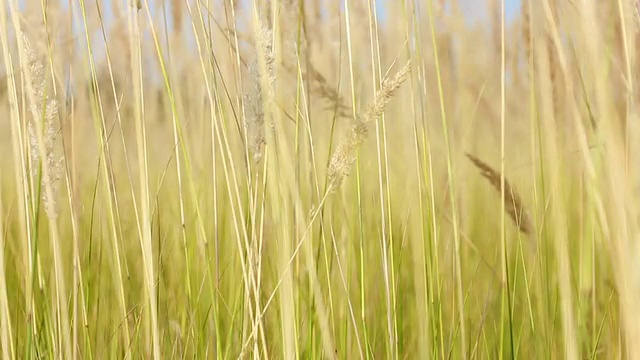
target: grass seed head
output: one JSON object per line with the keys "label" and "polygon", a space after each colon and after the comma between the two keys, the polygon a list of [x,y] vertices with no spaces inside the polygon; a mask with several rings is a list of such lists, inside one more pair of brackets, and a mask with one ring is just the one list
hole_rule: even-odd
{"label": "grass seed head", "polygon": [[410,62],[409,62],[391,79],[385,78],[382,82],[381,88],[377,93],[374,100],[366,109],[362,115],[360,115],[355,119],[350,131],[342,142],[338,146],[331,158],[328,169],[328,182],[330,191],[337,189],[349,174],[352,166],[355,161],[357,152],[362,143],[366,140],[368,133],[368,124],[381,116],[389,102],[397,90],[406,79],[410,69]]}
{"label": "grass seed head", "polygon": [[[249,71],[251,82],[249,92],[244,96],[245,106],[245,125],[249,150],[255,161],[259,161],[262,156],[262,147],[266,144],[265,131],[265,105],[272,100],[273,94],[271,90],[271,86],[275,80],[275,57],[273,52],[271,43],[272,33],[261,21],[255,32],[255,46],[258,57],[249,67]],[[260,57],[266,68],[266,72],[264,75],[260,69]]]}
{"label": "grass seed head", "polygon": [[[530,218],[520,197],[513,187],[509,183],[505,177],[504,181],[505,193],[505,211],[512,219],[520,231],[526,235],[531,236],[533,232],[533,227]],[[471,161],[481,172],[482,176],[486,178],[499,193],[501,190],[501,174],[492,168],[487,164],[478,158],[468,153],[467,156]]]}
{"label": "grass seed head", "polygon": [[42,198],[46,214],[50,218],[57,218],[57,203],[56,199],[57,183],[61,178],[63,159],[55,154],[55,147],[57,132],[55,124],[58,114],[59,107],[57,101],[48,97],[45,93],[45,83],[44,66],[39,60],[27,36],[22,32],[22,37],[25,56],[23,66],[29,73],[31,84],[31,90],[35,102],[30,106],[37,116],[27,123],[27,127],[31,157],[31,176],[36,180],[40,174],[41,162],[40,144],[38,140],[37,127],[34,122],[39,121],[43,122],[41,127],[43,131],[45,162],[49,172],[42,172],[41,181],[43,190],[47,184],[53,192],[50,197],[47,191],[42,191]]}

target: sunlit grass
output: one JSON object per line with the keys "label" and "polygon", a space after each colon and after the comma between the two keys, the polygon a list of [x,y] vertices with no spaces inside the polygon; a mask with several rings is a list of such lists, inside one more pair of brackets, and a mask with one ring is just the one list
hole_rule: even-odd
{"label": "sunlit grass", "polygon": [[635,358],[640,352],[640,267],[638,193],[640,189],[636,53],[639,21],[635,1],[598,2],[523,1],[519,15],[507,18],[503,0],[486,1],[487,17],[474,23],[455,1],[197,1],[27,3],[11,0],[0,8],[0,41],[4,76],[0,85],[0,143],[0,185],[0,348],[3,358],[476,358]]}

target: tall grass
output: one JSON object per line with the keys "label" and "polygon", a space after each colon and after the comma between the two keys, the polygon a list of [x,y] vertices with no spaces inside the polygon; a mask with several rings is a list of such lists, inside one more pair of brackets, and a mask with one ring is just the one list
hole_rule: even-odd
{"label": "tall grass", "polygon": [[46,2],[9,0],[0,7],[1,80],[0,85],[0,174],[0,351],[3,358],[441,358],[637,358],[640,353],[640,157],[640,115],[636,59],[640,26],[637,1],[521,1],[518,14],[507,14],[504,0],[470,1],[285,0]]}

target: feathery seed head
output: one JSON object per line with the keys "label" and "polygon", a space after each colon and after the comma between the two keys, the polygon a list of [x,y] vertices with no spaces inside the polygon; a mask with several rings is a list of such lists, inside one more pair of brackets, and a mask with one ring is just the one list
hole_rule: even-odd
{"label": "feathery seed head", "polygon": [[339,144],[331,158],[328,170],[328,175],[329,189],[333,190],[337,189],[345,178],[349,175],[352,165],[355,161],[357,151],[366,138],[368,133],[368,128],[366,123],[360,120],[356,120],[351,130],[348,134],[343,142]]}
{"label": "feathery seed head", "polygon": [[34,50],[26,34],[22,33],[23,46],[25,58],[24,65],[29,73],[31,78],[32,92],[37,101],[42,101],[43,93],[45,85],[44,67],[42,63],[38,60]]}
{"label": "feathery seed head", "polygon": [[[249,67],[249,72],[251,81],[251,85],[248,93],[244,95],[245,109],[245,119],[244,121],[247,135],[248,147],[253,157],[254,161],[258,162],[262,155],[262,148],[266,143],[265,130],[264,126],[265,119],[264,104],[268,103],[273,97],[272,87],[271,86],[275,80],[275,58],[272,48],[271,40],[272,32],[261,21],[255,32],[255,46],[258,57]],[[262,74],[260,70],[260,60],[261,58],[266,69],[266,74]]]}
{"label": "feathery seed head", "polygon": [[356,154],[358,149],[366,139],[368,134],[368,124],[381,116],[385,108],[397,90],[405,80],[410,69],[410,61],[391,79],[386,78],[382,82],[381,89],[377,92],[374,102],[367,107],[363,115],[359,115],[354,121],[352,128],[343,141],[338,146],[331,158],[328,169],[328,176],[329,192],[337,189],[348,175],[356,158]]}
{"label": "feathery seed head", "polygon": [[36,122],[43,121],[42,127],[43,131],[45,162],[48,171],[42,173],[41,182],[44,189],[47,184],[52,191],[51,197],[46,190],[42,192],[42,198],[47,216],[52,219],[57,217],[57,205],[55,196],[57,188],[56,184],[61,177],[63,158],[55,155],[55,145],[57,133],[55,122],[58,115],[58,102],[54,99],[49,99],[45,92],[45,85],[44,66],[38,59],[34,50],[27,36],[22,32],[22,37],[25,57],[23,66],[29,73],[31,81],[31,90],[35,103],[31,104],[31,108],[37,116],[27,123],[31,158],[31,176],[35,179],[39,177],[41,164],[40,145],[38,138]]}
{"label": "feathery seed head", "polygon": [[[505,198],[504,199],[505,211],[512,219],[520,231],[525,234],[531,236],[533,233],[533,225],[522,201],[518,194],[505,177],[504,180]],[[471,161],[481,172],[482,176],[486,178],[497,191],[500,192],[502,187],[501,182],[502,177],[500,173],[478,158],[468,153],[467,156]]]}
{"label": "feathery seed head", "polygon": [[364,118],[366,122],[375,120],[382,115],[386,106],[398,89],[406,79],[411,67],[410,61],[391,79],[385,78],[382,82],[381,90],[376,94],[375,101],[368,106],[364,114]]}

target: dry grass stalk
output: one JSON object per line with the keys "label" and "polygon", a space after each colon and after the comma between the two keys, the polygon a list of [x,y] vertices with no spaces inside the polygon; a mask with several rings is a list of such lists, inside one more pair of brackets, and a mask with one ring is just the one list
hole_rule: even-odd
{"label": "dry grass stalk", "polygon": [[521,9],[522,24],[521,33],[521,38],[523,45],[525,57],[525,61],[528,63],[530,61],[532,53],[531,44],[531,15],[529,6],[529,2],[523,2]]}
{"label": "dry grass stalk", "polygon": [[180,34],[182,29],[183,22],[183,14],[182,1],[177,0],[173,0],[171,6],[172,13],[173,27],[174,31],[178,34]]}
{"label": "dry grass stalk", "polygon": [[547,41],[550,75],[550,81],[552,85],[552,94],[551,98],[553,103],[553,108],[555,116],[561,115],[564,102],[564,96],[562,78],[562,71],[560,68],[559,60],[551,36],[548,36]]}
{"label": "dry grass stalk", "polygon": [[368,132],[368,124],[381,116],[385,108],[397,90],[406,79],[410,69],[410,61],[391,79],[385,78],[382,82],[381,88],[377,93],[373,102],[366,108],[364,112],[356,118],[351,130],[342,143],[340,143],[331,158],[328,170],[329,191],[337,189],[348,175],[355,160],[357,151],[361,144],[366,140]]}
{"label": "dry grass stalk", "polygon": [[[513,220],[520,231],[529,236],[533,235],[533,227],[530,218],[520,197],[517,192],[509,183],[505,177],[504,182],[506,198],[504,199],[505,203],[505,211]],[[467,153],[466,155],[481,172],[481,173],[493,186],[499,193],[501,190],[501,177],[500,172],[495,170],[483,161],[472,155]]]}
{"label": "dry grass stalk", "polygon": [[630,5],[630,6],[633,10],[634,16],[635,25],[636,33],[640,28],[640,1],[636,0],[631,0]]}
{"label": "dry grass stalk", "polygon": [[57,134],[55,123],[58,113],[58,102],[54,99],[50,99],[45,93],[45,79],[44,66],[39,60],[27,36],[23,32],[22,36],[25,58],[22,66],[29,73],[31,81],[31,90],[35,103],[31,104],[31,108],[37,116],[27,123],[31,157],[31,174],[34,179],[39,179],[41,161],[37,129],[33,121],[43,121],[42,127],[43,131],[45,161],[48,170],[48,174],[42,173],[41,182],[43,189],[48,184],[51,188],[54,197],[50,198],[46,191],[42,191],[42,198],[46,214],[50,218],[57,218],[57,202],[55,196],[57,192],[57,182],[61,179],[63,161],[63,157],[57,157],[55,153],[55,145]]}
{"label": "dry grass stalk", "polygon": [[487,8],[489,13],[491,28],[491,38],[493,49],[495,56],[499,56],[501,52],[501,2],[498,0],[487,0]]}

